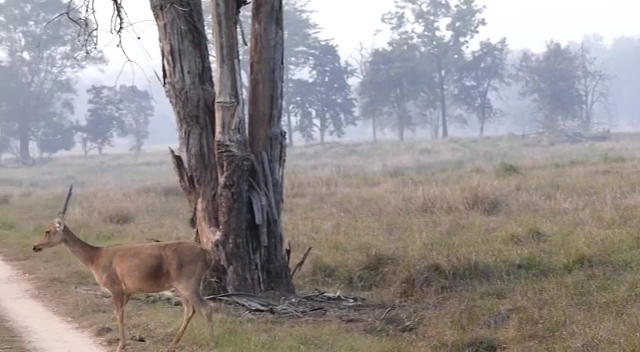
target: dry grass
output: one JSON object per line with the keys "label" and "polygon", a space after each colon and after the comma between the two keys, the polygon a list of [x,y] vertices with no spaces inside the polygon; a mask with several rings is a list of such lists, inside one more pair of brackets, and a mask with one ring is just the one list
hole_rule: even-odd
{"label": "dry grass", "polygon": [[[298,257],[307,246],[315,247],[309,260],[297,278],[298,289],[307,291],[317,287],[361,295],[380,302],[406,304],[381,320],[382,312],[370,312],[379,318],[348,324],[332,318],[321,321],[287,321],[274,317],[237,316],[220,307],[216,319],[217,345],[221,351],[460,351],[537,350],[640,350],[638,290],[640,286],[640,205],[639,142],[625,135],[614,142],[556,146],[529,146],[515,138],[396,144],[388,143],[301,148],[290,151],[286,182],[285,231]],[[92,275],[61,248],[32,255],[29,248],[59,209],[68,183],[78,184],[67,219],[78,236],[99,245],[156,239],[191,238],[186,203],[178,187],[166,154],[148,154],[137,159],[108,157],[101,159],[63,158],[35,169],[3,169],[0,180],[0,233],[4,255],[32,276],[50,304],[113,343],[116,335],[110,302],[74,291],[74,286],[94,285]],[[130,343],[133,351],[159,350],[169,342],[181,320],[181,308],[133,301],[126,311],[128,334],[145,336],[147,343]],[[202,318],[198,318],[182,340],[183,351],[209,350]],[[1,204],[5,194],[10,206]],[[403,329],[411,321],[415,329]]]}

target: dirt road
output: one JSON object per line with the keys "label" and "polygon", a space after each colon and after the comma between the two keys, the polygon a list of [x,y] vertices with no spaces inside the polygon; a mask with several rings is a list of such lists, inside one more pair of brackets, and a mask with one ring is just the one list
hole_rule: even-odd
{"label": "dirt road", "polygon": [[11,326],[6,320],[6,318],[0,315],[0,352],[29,352],[25,346],[21,337]]}
{"label": "dirt road", "polygon": [[[12,342],[14,346],[20,346],[21,342],[16,339],[16,334],[21,337],[23,345],[30,351],[53,352],[101,352],[105,351],[88,335],[79,331],[71,325],[55,315],[31,297],[30,287],[21,274],[13,269],[0,258],[0,340],[0,351],[2,351],[3,339],[8,344]],[[8,335],[5,340],[3,333]]]}

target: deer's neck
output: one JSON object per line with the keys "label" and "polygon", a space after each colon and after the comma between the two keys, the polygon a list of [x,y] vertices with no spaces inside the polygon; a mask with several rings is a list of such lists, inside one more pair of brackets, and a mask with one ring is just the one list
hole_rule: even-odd
{"label": "deer's neck", "polygon": [[95,258],[100,249],[100,247],[93,246],[85,242],[76,236],[69,228],[65,226],[63,230],[64,234],[64,238],[63,243],[68,250],[83,264],[88,267],[91,268]]}

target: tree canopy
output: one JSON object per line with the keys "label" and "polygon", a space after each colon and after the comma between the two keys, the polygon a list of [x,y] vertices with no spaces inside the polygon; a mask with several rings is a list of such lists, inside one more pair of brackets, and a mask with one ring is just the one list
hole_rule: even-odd
{"label": "tree canopy", "polygon": [[[70,125],[69,121],[74,112],[73,99],[76,93],[75,84],[78,73],[90,65],[98,65],[106,62],[100,51],[89,57],[84,56],[85,51],[81,42],[77,40],[78,30],[76,24],[62,18],[52,21],[56,16],[69,10],[68,2],[63,0],[6,0],[0,4],[0,50],[4,55],[4,59],[0,59],[0,78],[3,82],[2,113],[0,123],[10,139],[17,142],[16,154],[23,160],[29,160],[31,156],[29,148],[32,141],[36,141],[42,146],[50,146],[50,136],[64,126]],[[79,17],[77,12],[72,6],[68,16]],[[88,21],[85,25],[89,28],[96,27]],[[68,141],[64,143],[63,149],[69,145]]]}

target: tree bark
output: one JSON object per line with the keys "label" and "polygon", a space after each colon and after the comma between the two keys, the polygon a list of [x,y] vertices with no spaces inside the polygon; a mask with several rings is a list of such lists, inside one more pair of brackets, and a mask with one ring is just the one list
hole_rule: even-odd
{"label": "tree bark", "polygon": [[151,0],[151,7],[158,26],[163,60],[163,78],[166,92],[173,106],[179,130],[181,150],[186,155],[186,163],[172,151],[173,162],[181,184],[193,212],[191,223],[195,229],[195,240],[216,253],[216,260],[210,276],[224,283],[223,291],[257,292],[275,290],[284,293],[293,293],[294,289],[284,250],[281,219],[283,174],[286,143],[285,134],[281,127],[282,107],[283,55],[282,0],[254,0],[252,18],[249,124],[248,141],[244,115],[236,23],[240,7],[247,3],[242,0],[212,0],[213,38],[215,50],[217,93],[214,87],[200,0]]}
{"label": "tree bark", "polygon": [[[216,62],[216,82],[217,88],[215,104],[215,153],[217,161],[218,182],[217,197],[219,234],[214,243],[223,265],[227,269],[226,287],[228,291],[255,292],[262,291],[252,266],[252,255],[246,226],[249,219],[247,212],[248,188],[248,177],[252,159],[247,149],[247,139],[243,113],[238,42],[237,19],[241,6],[237,0],[216,0],[212,2],[214,42]],[[252,91],[253,84],[249,84]]]}
{"label": "tree bark", "polygon": [[[192,211],[191,223],[194,228],[196,241],[207,248],[212,248],[218,232],[217,210],[214,197],[216,192],[218,181],[213,143],[216,118],[214,108],[215,95],[211,65],[209,59],[201,1],[181,0],[174,1],[164,0],[150,0],[151,9],[158,26],[160,46],[162,58],[162,75],[164,88],[174,110],[179,134],[180,148],[186,159],[186,164],[181,157],[172,153],[174,165],[181,185]],[[214,266],[219,274],[211,276],[222,281],[226,279],[220,257]]]}
{"label": "tree bark", "polygon": [[286,152],[286,134],[282,127],[284,60],[283,0],[254,0],[252,6],[251,59],[249,105],[249,143],[251,152],[256,162],[252,175],[251,199],[256,220],[251,228],[253,243],[256,250],[254,259],[263,290],[273,290],[285,293],[295,293],[285,254],[282,225],[282,215],[284,171]]}

